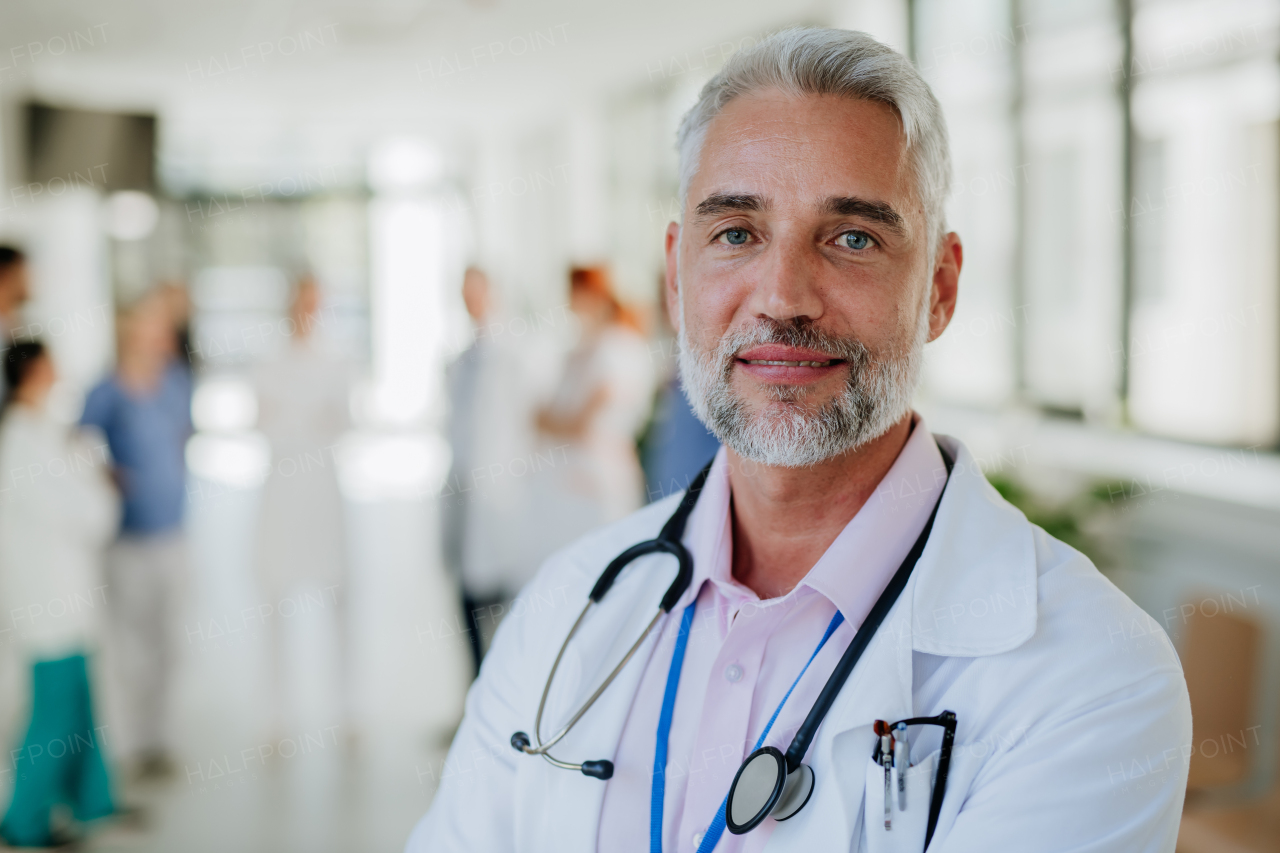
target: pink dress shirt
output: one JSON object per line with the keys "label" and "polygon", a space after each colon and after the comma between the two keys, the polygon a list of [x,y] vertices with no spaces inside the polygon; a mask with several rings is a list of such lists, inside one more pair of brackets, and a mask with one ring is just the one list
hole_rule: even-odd
{"label": "pink dress shirt", "polygon": [[[615,772],[604,793],[597,849],[611,853],[649,850],[651,796],[657,725],[681,613],[696,595],[698,603],[683,665],[670,733],[663,820],[663,850],[669,853],[693,853],[723,800],[742,761],[816,646],[838,607],[845,617],[784,706],[765,743],[785,751],[854,634],[923,529],[947,476],[944,462],[931,434],[917,415],[911,435],[895,463],[869,499],[795,589],[783,597],[763,600],[732,577],[731,495],[724,449],[717,455],[702,494],[688,521],[684,541],[695,559],[692,583],[665,623],[644,672],[614,758]],[[726,830],[715,849],[719,853],[761,851],[777,823],[769,818],[749,834],[735,837]]]}

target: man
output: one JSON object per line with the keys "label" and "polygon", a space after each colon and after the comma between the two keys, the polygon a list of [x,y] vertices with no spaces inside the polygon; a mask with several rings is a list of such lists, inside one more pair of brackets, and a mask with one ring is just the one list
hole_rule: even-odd
{"label": "man", "polygon": [[173,626],[182,605],[180,598],[185,567],[185,546],[181,531],[186,496],[184,448],[191,431],[189,372],[176,364],[172,315],[163,301],[150,294],[119,318],[119,351],[115,373],[91,390],[86,401],[81,424],[102,430],[114,460],[116,481],[122,493],[123,511],[119,537],[110,550],[107,563],[108,599],[119,647],[118,657],[129,708],[123,750],[134,757],[140,777],[164,777],[173,769],[167,752],[169,684],[174,657]]}
{"label": "man", "polygon": [[[28,301],[30,292],[28,268],[25,255],[22,251],[7,245],[0,245],[0,351],[8,349],[13,343],[15,334],[22,324],[21,311],[23,305]],[[0,405],[7,397],[7,385],[0,377]]]}
{"label": "man", "polygon": [[[669,556],[637,559],[582,619],[540,712],[546,675],[599,573],[621,550],[656,535],[683,498],[671,497],[585,539],[548,562],[498,634],[450,754],[434,804],[410,840],[410,851],[498,850],[918,850],[941,851],[1173,851],[1190,755],[1190,714],[1183,674],[1166,637],[1081,555],[1034,527],[988,485],[961,442],[931,433],[910,407],[924,343],[943,333],[953,313],[962,258],[960,241],[942,222],[950,166],[939,104],[907,60],[861,33],[801,28],[776,35],[733,57],[705,89],[679,129],[684,220],[667,231],[668,307],[678,326],[683,374],[695,409],[723,442],[681,540],[693,556],[692,583],[634,657],[551,752],[562,762],[611,760],[613,777],[604,783],[508,747],[548,741],[566,725],[643,629],[672,578]],[[885,600],[893,604],[801,755],[813,787],[783,787],[782,808],[742,835],[723,831],[730,818],[743,829],[753,809],[722,806],[745,756],[759,745],[787,750],[855,636],[874,628]],[[938,726],[893,723],[955,713],[955,742],[948,749]]]}
{"label": "man", "polygon": [[475,340],[446,370],[450,410],[448,432],[453,459],[441,503],[442,544],[446,566],[458,578],[471,653],[476,672],[506,606],[532,574],[537,560],[530,561],[520,537],[509,535],[527,508],[527,483],[516,475],[493,476],[494,465],[504,474],[514,459],[522,463],[533,451],[532,408],[522,356],[505,338],[488,275],[475,266],[464,271],[462,298],[475,329]]}

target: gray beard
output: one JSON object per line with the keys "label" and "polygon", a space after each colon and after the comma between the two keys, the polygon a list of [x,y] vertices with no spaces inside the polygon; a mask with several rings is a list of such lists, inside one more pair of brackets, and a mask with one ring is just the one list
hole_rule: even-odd
{"label": "gray beard", "polygon": [[[722,442],[742,457],[766,466],[796,468],[812,466],[862,446],[884,434],[910,410],[913,394],[918,384],[929,327],[929,305],[926,301],[911,339],[902,351],[875,355],[858,339],[833,336],[814,327],[811,321],[801,318],[785,321],[766,319],[750,327],[726,333],[714,352],[699,352],[690,347],[682,317],[679,339],[678,361],[685,393],[696,415]],[[806,391],[789,385],[767,386],[768,404],[755,408],[736,394],[731,384],[737,353],[769,343],[817,350],[843,360],[849,375],[840,393],[815,411],[805,404]]]}

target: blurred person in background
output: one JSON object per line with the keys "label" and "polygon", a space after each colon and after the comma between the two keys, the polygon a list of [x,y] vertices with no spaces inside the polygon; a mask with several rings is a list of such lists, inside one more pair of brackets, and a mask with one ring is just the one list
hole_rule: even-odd
{"label": "blurred person in background", "polygon": [[105,472],[105,448],[93,447],[47,413],[46,401],[57,376],[52,358],[41,342],[14,343],[5,353],[4,374],[11,391],[0,419],[0,606],[31,674],[30,718],[24,741],[9,753],[15,783],[11,803],[0,825],[0,839],[13,846],[47,846],[67,839],[68,827],[51,826],[52,807],[66,805],[80,823],[112,815],[115,810],[104,757],[102,731],[95,725],[94,697],[87,660],[99,642],[99,615],[105,603],[101,560],[118,518],[118,500]]}
{"label": "blurred person in background", "polygon": [[[349,672],[348,636],[345,608],[348,576],[344,513],[335,467],[336,444],[351,426],[349,400],[352,374],[349,365],[317,340],[322,294],[315,280],[306,276],[295,287],[289,314],[290,339],[281,353],[259,365],[252,378],[258,401],[258,426],[270,443],[272,464],[263,491],[256,546],[257,575],[262,590],[273,609],[269,622],[271,697],[271,723],[276,733],[284,731],[290,716],[287,687],[291,668],[286,665],[282,615],[315,607],[315,601],[332,612],[337,632],[338,679],[344,724],[349,722],[349,708],[345,707]],[[298,608],[280,605],[291,596],[298,600]]]}
{"label": "blurred person in background", "polygon": [[[4,350],[11,345],[16,330],[22,325],[21,310],[29,297],[29,275],[25,254],[21,251],[8,245],[0,245],[0,350]],[[5,382],[0,382],[0,405],[2,405],[6,395],[8,386]]]}
{"label": "blurred person in background", "polygon": [[118,318],[118,356],[115,372],[89,391],[80,423],[103,432],[114,461],[114,477],[123,497],[123,513],[118,538],[109,550],[107,565],[108,595],[127,711],[125,749],[135,760],[141,777],[164,777],[172,771],[167,748],[170,683],[175,654],[174,628],[182,603],[186,564],[182,528],[185,500],[185,444],[191,432],[191,375],[175,361],[175,331],[169,306],[154,294],[148,294]]}
{"label": "blurred person in background", "polygon": [[558,464],[539,475],[538,482],[544,493],[534,506],[532,540],[543,547],[534,549],[543,557],[596,526],[625,517],[644,503],[644,479],[635,442],[650,415],[654,385],[652,360],[636,317],[617,299],[608,272],[602,266],[574,268],[570,274],[569,307],[579,323],[579,340],[568,355],[559,384],[548,405],[539,411],[536,422],[541,434],[541,450]]}
{"label": "blurred person in background", "polygon": [[515,596],[536,570],[537,562],[530,559],[518,531],[528,502],[524,465],[512,463],[527,459],[533,448],[532,409],[522,354],[504,332],[489,278],[474,266],[465,272],[461,294],[475,330],[474,342],[446,368],[450,411],[448,432],[452,453],[451,469],[441,502],[442,541],[446,565],[459,580],[469,639],[476,671],[507,602]]}

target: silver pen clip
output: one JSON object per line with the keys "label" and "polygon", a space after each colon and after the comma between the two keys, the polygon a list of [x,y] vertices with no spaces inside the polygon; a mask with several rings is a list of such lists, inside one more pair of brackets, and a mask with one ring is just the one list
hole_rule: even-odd
{"label": "silver pen clip", "polygon": [[894,776],[894,740],[891,728],[887,722],[878,720],[875,724],[875,729],[879,739],[879,760],[884,770],[884,824],[886,831],[890,831],[892,827],[892,796]]}
{"label": "silver pen clip", "polygon": [[894,767],[897,779],[898,807],[900,811],[905,811],[907,807],[905,774],[910,765],[910,748],[906,733],[907,727],[905,723],[898,723],[895,727],[895,744]]}

